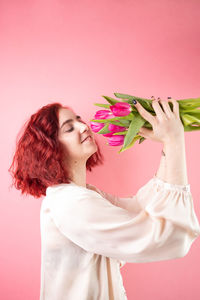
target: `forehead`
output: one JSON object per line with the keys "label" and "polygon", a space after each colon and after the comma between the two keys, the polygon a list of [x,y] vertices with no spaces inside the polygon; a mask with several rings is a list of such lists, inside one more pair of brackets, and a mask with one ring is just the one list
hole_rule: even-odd
{"label": "forehead", "polygon": [[71,118],[75,118],[76,115],[75,114],[72,109],[66,108],[60,108],[58,112],[59,121],[59,125],[60,124],[64,121]]}

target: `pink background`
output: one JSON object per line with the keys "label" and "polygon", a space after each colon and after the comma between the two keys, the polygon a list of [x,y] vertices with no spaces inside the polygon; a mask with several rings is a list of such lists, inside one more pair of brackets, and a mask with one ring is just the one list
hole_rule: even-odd
{"label": "pink background", "polygon": [[[0,0],[0,37],[1,53],[0,57],[1,107],[1,173],[0,232],[1,240],[0,263],[0,300],[32,300],[39,299],[40,279],[40,231],[39,216],[41,199],[21,195],[18,190],[10,189],[11,180],[8,170],[14,153],[16,137],[22,125],[36,110],[49,103],[58,101],[65,105],[69,105],[88,122],[99,108],[92,103],[107,103],[101,95],[114,96],[114,92],[126,93],[143,97],[159,96],[165,99],[169,96],[178,99],[200,96],[200,60],[199,56],[200,50],[200,1],[196,0],[185,1],[181,0],[139,0],[135,1],[125,0],[95,1],[89,0],[47,1],[20,0],[16,1]],[[121,270],[125,288],[129,300],[164,299],[198,300],[200,293],[199,279],[200,275],[200,239],[197,239],[185,258],[168,261],[140,264],[126,264]],[[96,134],[105,158],[105,164],[88,173],[87,182],[96,185],[108,192],[122,196],[132,195],[154,175],[160,163],[162,144],[148,140],[120,154],[116,153],[120,148],[106,145],[106,138]],[[199,204],[200,197],[199,188],[199,132],[185,133],[188,177],[193,195],[195,210],[200,221]]]}

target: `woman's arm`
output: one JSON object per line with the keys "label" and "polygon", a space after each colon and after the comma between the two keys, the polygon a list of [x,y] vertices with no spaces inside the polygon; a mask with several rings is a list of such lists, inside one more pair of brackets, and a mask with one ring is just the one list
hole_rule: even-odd
{"label": "woman's arm", "polygon": [[181,136],[180,138],[173,141],[169,142],[164,145],[165,161],[165,181],[166,181],[173,184],[188,185],[187,169],[186,162],[186,158],[185,143],[184,136]]}
{"label": "woman's arm", "polygon": [[188,183],[187,170],[186,159],[185,142],[184,138],[183,138],[164,144],[164,145],[161,158],[159,167],[155,177],[157,177],[167,182],[174,184],[187,185]]}
{"label": "woman's arm", "polygon": [[179,105],[176,100],[171,98],[169,102],[173,103],[173,110],[171,110],[168,102],[160,99],[159,101],[154,99],[152,102],[152,106],[155,110],[156,116],[154,116],[144,109],[142,105],[138,101],[135,105],[142,117],[152,125],[153,131],[145,128],[141,128],[139,132],[140,135],[146,138],[150,137],[149,138],[158,142],[162,142],[164,144],[165,160],[165,176],[163,173],[163,169],[159,170],[160,176],[164,176],[166,181],[170,184],[187,185],[188,183],[186,165],[185,145],[184,136],[184,128],[180,118]]}
{"label": "woman's arm", "polygon": [[147,184],[143,185],[131,199],[125,200],[128,205],[128,209],[124,209],[112,204],[99,194],[94,191],[90,191],[82,187],[67,185],[65,184],[50,188],[45,201],[52,219],[61,233],[84,250],[113,258],[121,261],[130,262],[149,262],[179,258],[184,256],[188,253],[193,242],[200,234],[200,226],[194,210],[192,196],[190,192],[177,185],[170,189],[168,185],[155,178],[150,180]]}
{"label": "woman's arm", "polygon": [[155,175],[155,176],[164,181],[166,181],[166,174],[165,176],[166,168],[166,162],[165,155],[164,151],[162,151],[162,155],[160,161],[159,167]]}

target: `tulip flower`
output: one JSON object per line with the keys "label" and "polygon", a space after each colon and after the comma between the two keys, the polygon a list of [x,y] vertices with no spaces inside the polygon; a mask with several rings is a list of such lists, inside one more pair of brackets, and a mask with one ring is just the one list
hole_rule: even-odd
{"label": "tulip flower", "polygon": [[[108,110],[100,110],[98,111],[97,111],[94,117],[96,119],[103,119],[112,118],[113,116],[112,112]],[[90,123],[92,131],[97,132],[98,132],[106,125],[103,123],[98,123],[91,121]]]}
{"label": "tulip flower", "polygon": [[[122,131],[126,130],[126,127],[119,126],[114,124],[109,124],[108,129],[111,133],[121,132]],[[105,134],[102,135],[107,136]]]}
{"label": "tulip flower", "polygon": [[108,138],[108,144],[111,146],[118,146],[123,144],[124,142],[124,136],[122,135],[114,135]]}
{"label": "tulip flower", "polygon": [[93,132],[97,132],[104,127],[104,124],[100,124],[95,122],[90,122],[90,125]]}
{"label": "tulip flower", "polygon": [[96,119],[103,119],[107,118],[111,115],[113,115],[112,112],[111,112],[108,110],[100,110],[98,111],[97,111],[94,117]]}
{"label": "tulip flower", "polygon": [[120,102],[110,106],[111,112],[112,110],[113,115],[118,116],[124,116],[129,115],[132,110],[131,105],[128,103],[122,102]]}
{"label": "tulip flower", "polygon": [[[121,100],[112,98],[107,96],[103,96],[110,104],[95,103],[95,105],[105,108],[96,112],[94,119],[90,120],[91,127],[93,131],[104,136],[108,138],[108,144],[112,146],[116,146],[123,145],[118,153],[126,150],[133,146],[135,142],[139,139],[139,144],[143,142],[147,138],[141,137],[138,133],[141,127],[148,128],[152,129],[152,125],[140,115],[132,102],[135,98],[147,111],[156,116],[156,114],[152,105],[152,99],[147,99],[126,94],[114,93],[115,96]],[[184,131],[189,131],[200,130],[200,98],[191,98],[178,100],[179,106],[180,118],[182,122],[184,127]],[[173,106],[171,102],[168,103],[173,111]]]}

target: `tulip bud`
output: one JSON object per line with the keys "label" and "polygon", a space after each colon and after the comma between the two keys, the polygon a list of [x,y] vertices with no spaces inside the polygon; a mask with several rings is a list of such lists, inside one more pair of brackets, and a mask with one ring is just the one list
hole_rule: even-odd
{"label": "tulip bud", "polygon": [[108,144],[111,146],[119,146],[123,144],[124,142],[124,135],[114,135],[108,138]]}
{"label": "tulip bud", "polygon": [[129,115],[132,110],[131,105],[129,103],[123,102],[119,102],[115,103],[115,105],[111,105],[110,108],[114,116],[124,116]]}

